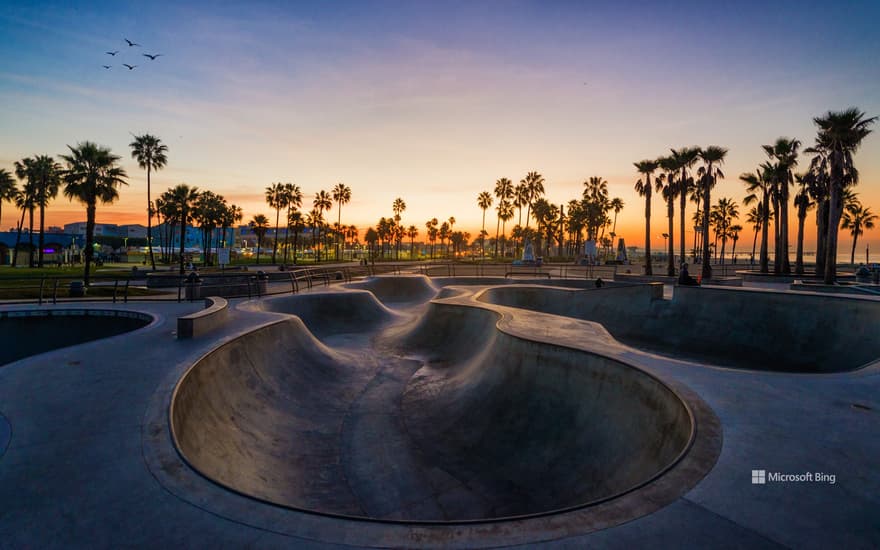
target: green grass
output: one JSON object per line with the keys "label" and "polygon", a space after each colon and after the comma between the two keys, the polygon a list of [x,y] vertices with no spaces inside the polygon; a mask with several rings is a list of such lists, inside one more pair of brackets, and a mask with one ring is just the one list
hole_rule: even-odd
{"label": "green grass", "polygon": [[[0,284],[0,300],[38,299],[41,295],[39,286],[11,287]],[[112,285],[107,286],[92,286],[87,289],[86,298],[107,297],[113,297],[114,289]],[[141,287],[129,287],[127,296],[156,296],[168,293],[160,290],[154,290]],[[56,293],[57,298],[69,298],[69,284],[65,282],[64,284],[59,284]],[[53,293],[53,285],[47,283],[43,288],[42,295],[44,300],[51,300]],[[116,294],[121,300],[125,295],[124,285],[120,285]]]}

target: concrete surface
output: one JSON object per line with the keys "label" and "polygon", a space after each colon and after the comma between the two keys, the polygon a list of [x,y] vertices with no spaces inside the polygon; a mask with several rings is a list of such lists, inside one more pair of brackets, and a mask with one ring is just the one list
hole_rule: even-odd
{"label": "concrete surface", "polygon": [[[443,357],[441,331],[433,347],[421,345],[418,324],[430,322],[430,310],[470,308],[491,311],[495,317],[474,315],[478,327],[495,326],[495,337],[529,334],[521,339],[598,356],[631,365],[664,382],[694,410],[698,420],[694,446],[672,468],[635,491],[588,508],[523,520],[442,525],[390,524],[323,516],[264,503],[221,487],[190,468],[173,447],[169,425],[169,409],[174,388],[184,373],[201,359],[254,330],[297,321],[283,313],[263,310],[261,301],[234,301],[229,321],[212,334],[188,340],[175,340],[175,318],[196,311],[201,304],[130,304],[117,309],[135,309],[154,316],[156,321],[138,331],[42,354],[0,367],[0,414],[8,420],[9,446],[0,459],[0,538],[4,547],[341,547],[464,547],[520,545],[574,548],[690,547],[748,548],[874,548],[880,546],[880,479],[875,462],[880,453],[880,367],[876,362],[856,371],[827,374],[797,374],[730,369],[653,354],[623,345],[602,326],[590,321],[478,301],[481,286],[440,287],[434,308],[412,302],[387,311],[387,326],[375,336],[335,332],[328,326],[315,345],[315,352],[338,358],[345,346],[398,350],[421,349],[423,361],[439,373],[454,372],[475,353],[469,349]],[[380,437],[390,432],[384,416],[368,407],[404,386],[416,387],[416,379],[406,380],[380,367],[368,385],[380,399],[364,399],[356,416],[374,424],[363,432],[380,434],[375,449],[393,450],[399,441]],[[789,473],[820,472],[836,475],[836,483],[750,483],[752,469]],[[449,335],[480,350],[492,333],[463,331]],[[435,331],[456,326],[455,314],[436,313]],[[269,339],[265,347],[279,346],[278,339]],[[396,341],[398,348],[381,348]]]}
{"label": "concrete surface", "polygon": [[196,312],[191,314],[179,317],[177,321],[177,338],[191,338],[205,334],[217,328],[227,321],[229,315],[228,302],[225,298],[217,296],[211,296],[204,299],[205,309]]}
{"label": "concrete surface", "polygon": [[490,288],[479,297],[482,301],[599,322],[621,341],[641,348],[716,364],[750,369],[801,372],[834,372],[856,369],[880,357],[880,299],[858,299],[848,296],[795,292],[774,292],[758,289],[732,289],[721,287],[675,287],[671,299],[663,299],[659,284],[612,286],[600,292],[595,289],[577,291],[539,286]]}

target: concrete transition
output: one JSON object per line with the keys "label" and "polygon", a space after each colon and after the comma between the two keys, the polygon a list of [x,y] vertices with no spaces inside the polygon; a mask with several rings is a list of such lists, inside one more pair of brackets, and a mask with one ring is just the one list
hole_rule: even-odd
{"label": "concrete transition", "polygon": [[284,506],[334,515],[409,522],[463,522],[543,514],[606,500],[648,483],[674,464],[689,449],[695,430],[694,419],[682,398],[655,377],[619,361],[578,350],[523,339],[497,328],[500,314],[482,306],[462,307],[436,302],[400,312],[387,308],[391,304],[423,302],[438,292],[424,277],[374,279],[357,286],[371,289],[300,295],[264,300],[256,308],[293,315],[235,339],[204,356],[181,378],[172,400],[171,421],[175,441],[186,460],[205,476],[240,493]]}
{"label": "concrete transition", "polygon": [[0,366],[26,357],[60,348],[71,346],[128,332],[144,327],[154,319],[148,315],[133,312],[113,310],[71,309],[5,311],[0,314]]}
{"label": "concrete transition", "polygon": [[662,284],[614,286],[601,291],[527,286],[489,288],[479,298],[482,302],[526,309],[599,322],[619,341],[644,349],[699,359],[711,364],[761,370],[821,373],[853,370],[880,358],[880,300],[856,299],[847,296],[776,292],[715,287],[675,287],[672,300],[663,299]]}

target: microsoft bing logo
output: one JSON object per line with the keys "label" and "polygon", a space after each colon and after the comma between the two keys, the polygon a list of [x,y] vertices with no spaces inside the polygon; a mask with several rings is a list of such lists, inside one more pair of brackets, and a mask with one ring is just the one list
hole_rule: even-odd
{"label": "microsoft bing logo", "polygon": [[766,484],[766,470],[751,470],[751,480],[752,484]]}

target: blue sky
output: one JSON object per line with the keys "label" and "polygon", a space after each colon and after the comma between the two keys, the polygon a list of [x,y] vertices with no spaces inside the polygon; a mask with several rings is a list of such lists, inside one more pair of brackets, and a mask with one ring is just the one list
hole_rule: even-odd
{"label": "blue sky", "polygon": [[[343,180],[355,191],[344,217],[363,227],[390,213],[391,202],[399,195],[409,204],[403,220],[421,227],[428,218],[453,216],[477,230],[480,217],[474,197],[502,176],[518,181],[529,169],[544,173],[550,200],[561,203],[577,195],[585,178],[602,174],[627,204],[619,223],[637,239],[642,213],[633,190],[633,161],[664,154],[670,147],[717,144],[731,148],[719,194],[739,199],[745,194],[735,176],[762,161],[761,145],[783,135],[813,141],[812,116],[855,105],[872,115],[880,114],[878,2],[459,2],[187,2],[8,2],[0,12],[0,168],[26,155],[63,152],[65,145],[88,139],[104,144],[125,157],[131,184],[118,204],[98,212],[107,221],[143,217],[144,176],[128,158],[130,132],[153,132],[171,148],[169,166],[153,180],[159,190],[183,182],[219,192],[245,207],[245,216],[269,211],[262,202],[262,189],[273,181],[294,181],[310,194]],[[862,196],[880,210],[880,138],[871,135],[857,159],[863,175]],[[82,217],[78,206],[61,199],[49,212],[59,222]],[[123,36],[142,44],[144,48],[127,48]],[[142,52],[164,54],[154,62],[140,56]],[[121,61],[139,65],[131,72],[120,66]],[[102,53],[120,49],[117,58]]]}

